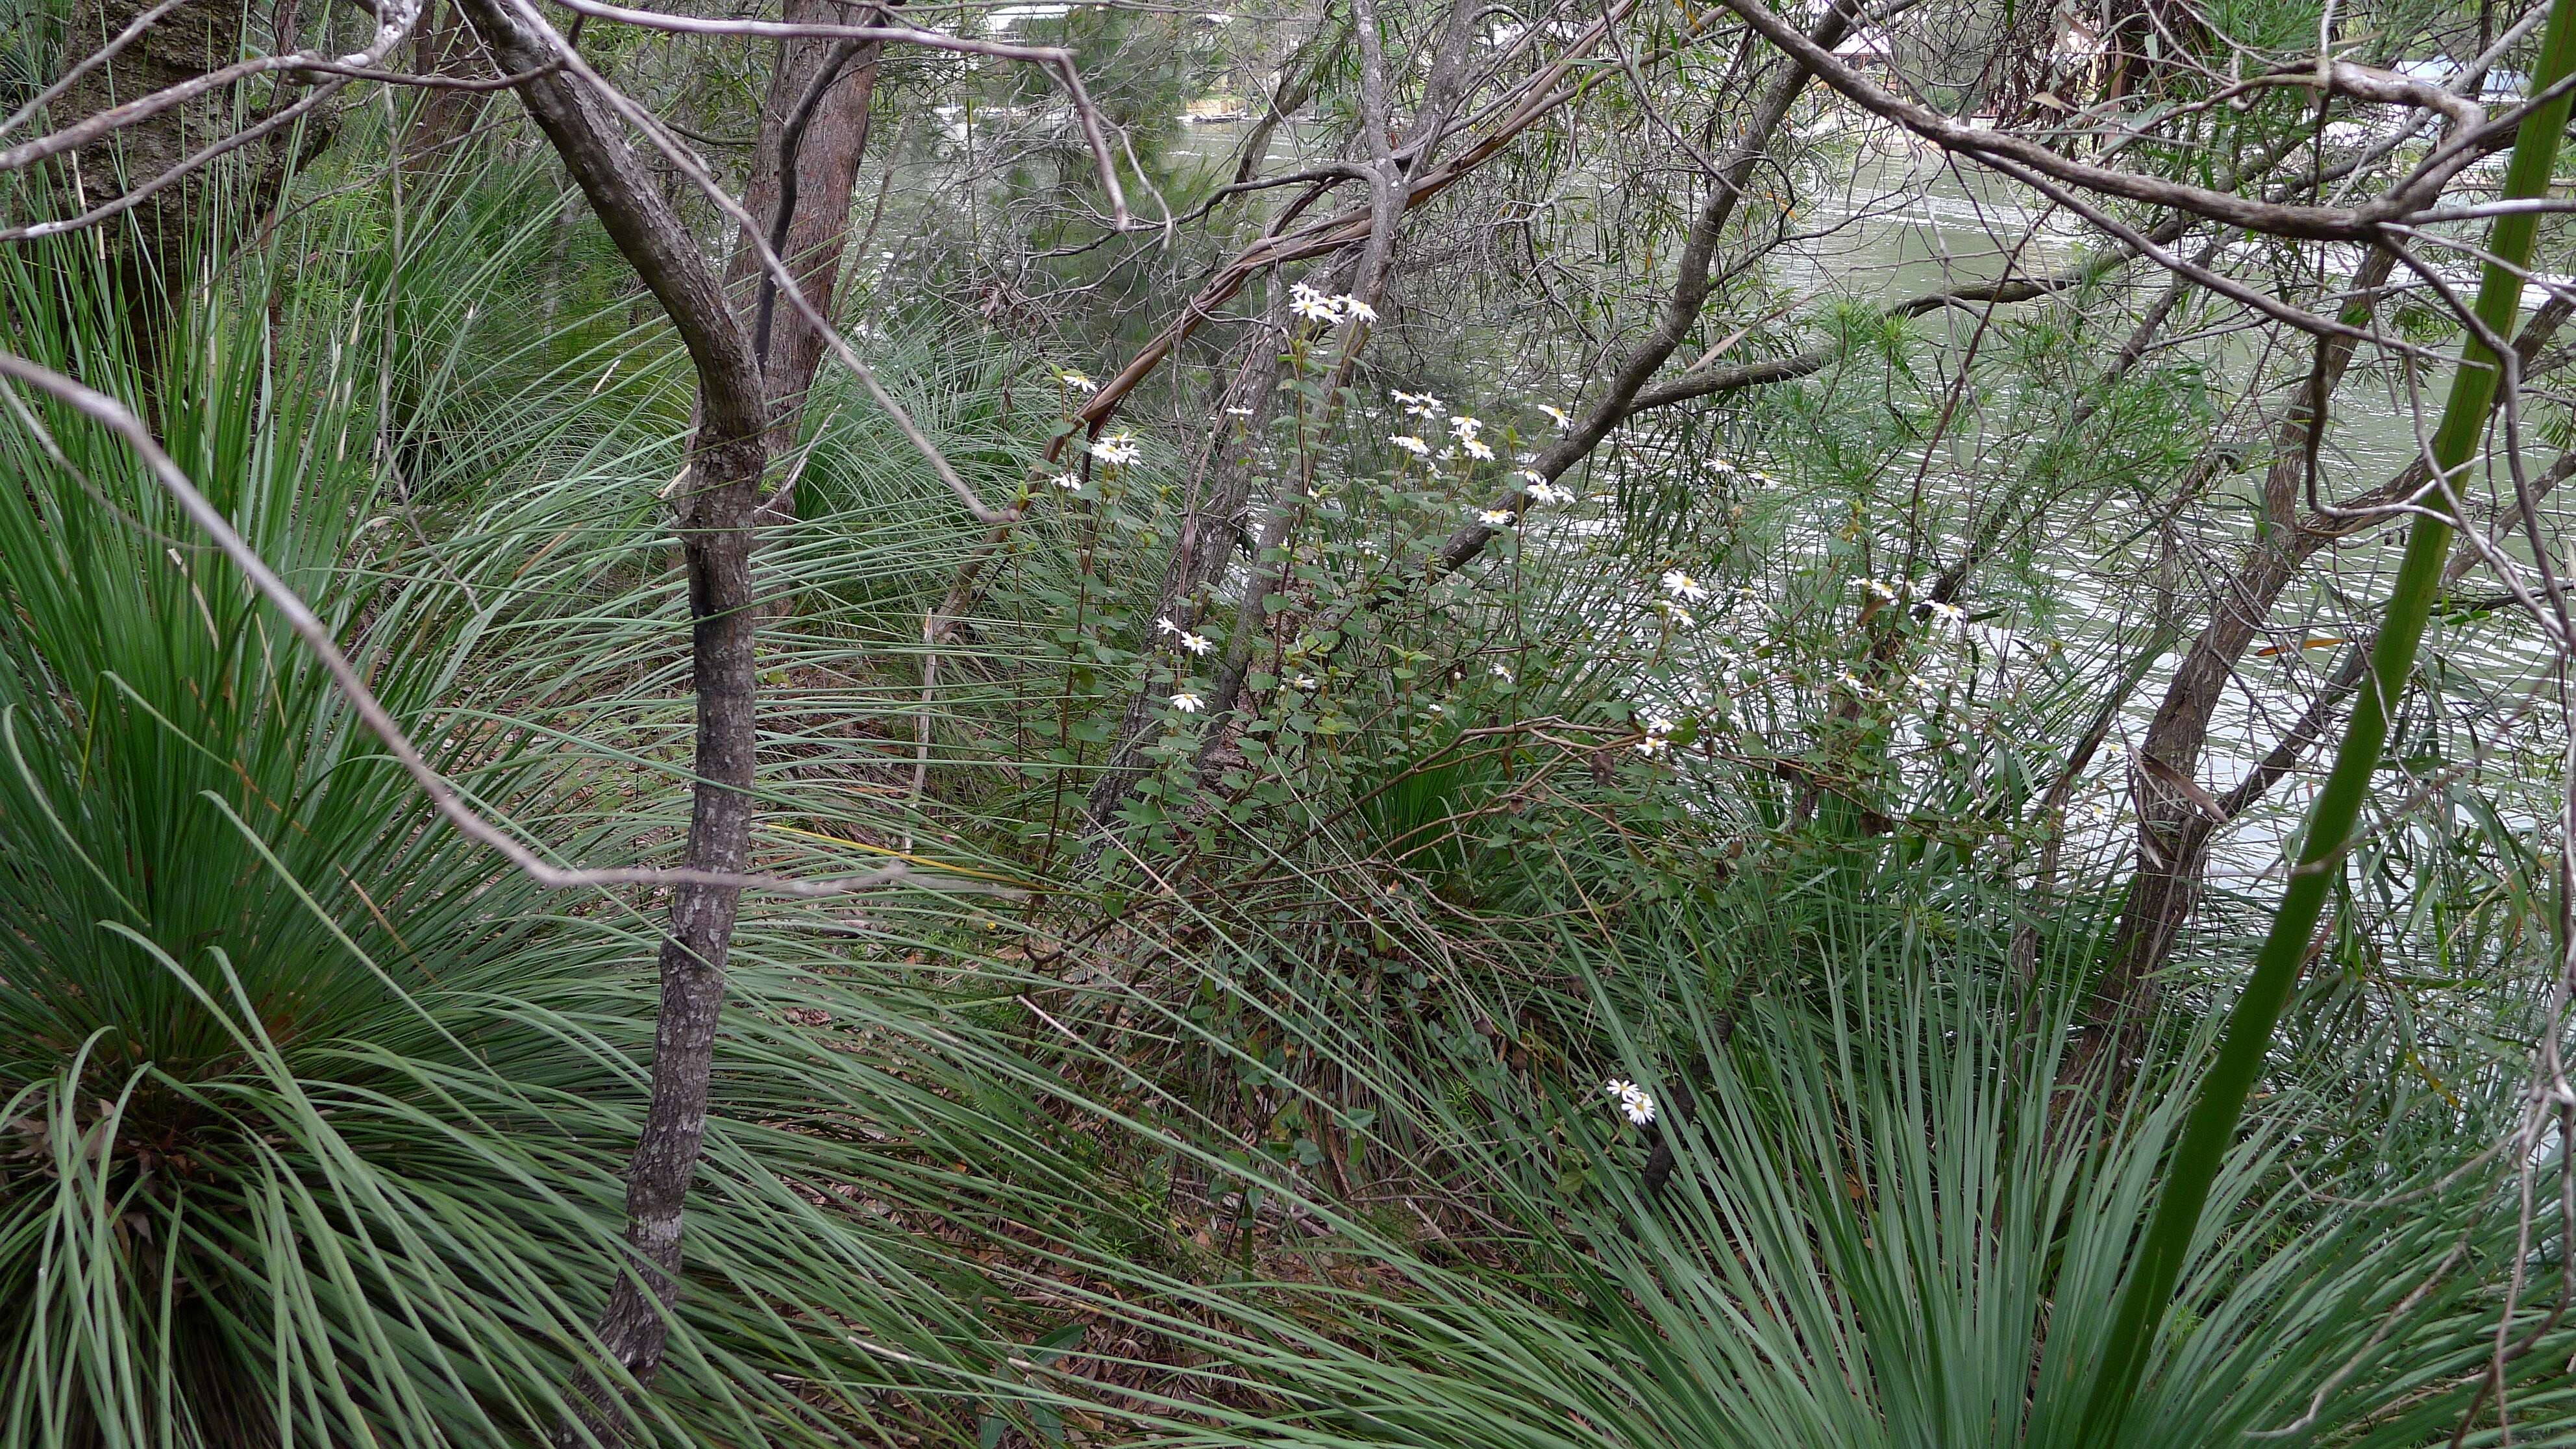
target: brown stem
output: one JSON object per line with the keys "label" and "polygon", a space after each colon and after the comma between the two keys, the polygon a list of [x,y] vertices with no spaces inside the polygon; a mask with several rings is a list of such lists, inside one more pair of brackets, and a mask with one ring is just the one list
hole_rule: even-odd
{"label": "brown stem", "polygon": [[[757,168],[745,201],[748,212],[768,221],[770,250],[786,260],[813,312],[828,317],[842,264],[856,179],[870,139],[871,106],[882,40],[783,38],[761,112]],[[758,273],[752,308],[754,344],[780,439],[792,438],[802,401],[821,365],[825,341],[797,307],[778,308],[778,280],[761,265],[757,247],[745,242],[730,263],[728,281],[737,287]],[[824,24],[842,18],[845,7],[836,0],[790,0],[784,15],[793,24]],[[856,17],[863,28],[881,22],[882,12],[870,6]]]}
{"label": "brown stem", "polygon": [[[1607,388],[1578,423],[1542,453],[1529,470],[1552,482],[1593,450],[1621,422],[1645,405],[1647,385],[1690,334],[1716,282],[1713,265],[1719,240],[1739,206],[1743,193],[1812,73],[1794,61],[1772,81],[1746,126],[1741,140],[1715,176],[1687,234],[1670,295],[1653,330],[1620,362]],[[1771,380],[1783,363],[1789,367],[1780,376],[1800,376],[1826,365],[1821,357],[1798,372],[1804,357],[1713,371],[1665,385],[1671,401]],[[1496,531],[1473,523],[1457,531],[1444,544],[1432,567],[1433,576],[1446,575],[1483,551]],[[1814,39],[1829,51],[1848,33],[1856,7],[1853,0],[1840,0],[1815,27]],[[1526,505],[1526,494],[1516,489],[1499,507],[1514,512]],[[1720,380],[1720,374],[1744,374],[1744,381]],[[1686,390],[1693,382],[1710,384],[1700,391]]]}
{"label": "brown stem", "polygon": [[[2167,687],[2142,747],[2144,756],[2184,780],[2192,777],[2223,694],[2280,598],[2318,552],[2367,526],[2371,519],[2344,516],[2351,508],[2303,516],[2298,511],[2323,423],[2317,400],[2330,394],[2348,366],[2352,350],[2336,341],[2321,342],[2318,361],[2275,429],[2274,456],[2263,490],[2267,535],[2244,553]],[[2150,780],[2139,794],[2139,844],[2129,894],[2109,946],[2105,977],[2097,988],[2085,1056],[2090,1057],[2113,1021],[2140,1022],[2155,999],[2154,979],[2193,912],[2214,824],[2185,792]],[[2572,309],[2555,298],[2528,322],[2514,347],[2526,367],[2555,334]],[[2430,479],[2420,459],[2354,504],[2377,507],[2412,496]],[[2375,250],[2356,280],[2356,292],[2376,288],[2389,277],[2393,257]]]}

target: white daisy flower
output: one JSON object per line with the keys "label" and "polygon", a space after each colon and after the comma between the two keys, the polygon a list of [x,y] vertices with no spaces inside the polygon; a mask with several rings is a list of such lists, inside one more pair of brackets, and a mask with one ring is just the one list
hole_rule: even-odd
{"label": "white daisy flower", "polygon": [[1513,675],[1509,667],[1498,662],[1490,665],[1490,672],[1493,677],[1507,684],[1513,682]]}
{"label": "white daisy flower", "polygon": [[1839,670],[1835,683],[1863,699],[1873,698],[1874,694],[1870,687],[1848,669]]}
{"label": "white daisy flower", "polygon": [[1293,687],[1302,691],[1313,691],[1317,686],[1317,681],[1312,675],[1300,674],[1292,682]]}
{"label": "white daisy flower", "polygon": [[1542,505],[1559,505],[1572,502],[1574,497],[1572,492],[1531,475],[1534,479],[1526,490],[1526,496],[1531,503]]}
{"label": "white daisy flower", "polygon": [[1893,603],[1899,595],[1897,589],[1882,581],[1872,578],[1860,578],[1855,581],[1862,590],[1883,603]]}
{"label": "white daisy flower", "polygon": [[1516,515],[1508,509],[1484,509],[1479,512],[1478,520],[1481,525],[1489,529],[1500,529],[1510,527],[1515,520]]}
{"label": "white daisy flower", "polygon": [[1934,620],[1954,629],[1964,629],[1966,622],[1965,610],[1953,604],[1937,600],[1926,602],[1925,609]]}
{"label": "white daisy flower", "polygon": [[1480,461],[1492,461],[1495,456],[1491,446],[1479,440],[1471,438],[1462,440],[1460,446],[1470,457]]}
{"label": "white daisy flower", "polygon": [[1205,701],[1198,693],[1183,691],[1174,693],[1170,698],[1169,702],[1173,708],[1184,713],[1196,713],[1204,707]]}
{"label": "white daisy flower", "polygon": [[1560,431],[1570,428],[1572,420],[1566,412],[1552,405],[1540,404],[1537,409],[1553,422]]}
{"label": "white daisy flower", "polygon": [[1368,304],[1353,296],[1345,294],[1330,299],[1337,310],[1339,321],[1345,323],[1356,321],[1373,323],[1379,318],[1376,310]]}
{"label": "white daisy flower", "polygon": [[1254,409],[1248,406],[1236,406],[1225,409],[1227,416],[1247,418],[1253,416]]}
{"label": "white daisy flower", "polygon": [[1400,390],[1392,390],[1392,397],[1401,407],[1405,415],[1433,419],[1442,415],[1444,404],[1433,395],[1426,393],[1410,393]]}
{"label": "white daisy flower", "polygon": [[1632,1125],[1641,1127],[1651,1124],[1655,1119],[1657,1109],[1655,1101],[1651,1095],[1641,1090],[1637,1090],[1620,1098],[1619,1108]]}
{"label": "white daisy flower", "polygon": [[1709,595],[1709,589],[1705,585],[1683,570],[1676,568],[1667,570],[1661,575],[1660,584],[1665,592],[1677,599],[1687,602],[1703,602]]}
{"label": "white daisy flower", "polygon": [[1204,656],[1211,652],[1214,646],[1205,636],[1196,632],[1181,632],[1176,640],[1178,646],[1194,656]]}
{"label": "white daisy flower", "polygon": [[1184,632],[1180,626],[1167,617],[1159,617],[1156,622],[1157,634],[1177,635]]}
{"label": "white daisy flower", "polygon": [[1459,414],[1449,421],[1449,431],[1462,443],[1474,440],[1481,431],[1482,425],[1480,420],[1466,414]]}
{"label": "white daisy flower", "polygon": [[1430,445],[1420,437],[1409,435],[1396,435],[1389,439],[1392,444],[1418,458],[1427,458],[1431,452]]}
{"label": "white daisy flower", "polygon": [[1068,370],[1059,374],[1059,379],[1062,385],[1074,391],[1085,394],[1092,394],[1098,392],[1098,384],[1084,373]]}
{"label": "white daisy flower", "polygon": [[1681,605],[1667,601],[1658,601],[1657,607],[1676,628],[1687,629],[1695,626],[1695,615],[1689,610]]}
{"label": "white daisy flower", "polygon": [[1290,306],[1292,311],[1305,320],[1327,324],[1340,321],[1340,310],[1333,300],[1307,284],[1300,282],[1292,285]]}
{"label": "white daisy flower", "polygon": [[1141,458],[1141,450],[1132,435],[1122,431],[1103,436],[1091,444],[1091,453],[1102,461],[1113,466],[1123,466],[1133,464]]}

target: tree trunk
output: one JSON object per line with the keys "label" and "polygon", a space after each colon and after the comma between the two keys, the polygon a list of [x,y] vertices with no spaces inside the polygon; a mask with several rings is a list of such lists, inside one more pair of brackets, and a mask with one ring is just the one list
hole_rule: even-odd
{"label": "tree trunk", "polygon": [[[767,456],[768,408],[750,338],[729,304],[718,269],[705,257],[600,102],[570,73],[551,72],[521,84],[517,92],[584,192],[609,235],[666,311],[692,359],[699,385],[696,432],[684,489],[675,494],[689,593],[696,720],[695,778],[685,865],[694,870],[740,874],[748,865],[757,690],[751,524]],[[665,1351],[669,1313],[678,1298],[686,1195],[702,1145],[709,1104],[713,1048],[740,888],[692,884],[673,888],[669,929],[659,953],[660,999],[646,1119],[627,1175],[627,1235],[632,1271],[620,1274],[596,1329],[603,1350],[640,1383],[650,1383]],[[504,73],[531,72],[555,58],[554,40],[529,26],[504,0],[462,0],[467,15]],[[609,1432],[604,1390],[587,1378],[575,1386],[587,1400],[591,1435]],[[563,1437],[577,1443],[583,1435],[567,1424]]]}
{"label": "tree trunk", "polygon": [[[745,197],[745,209],[762,222],[817,314],[828,317],[841,268],[855,182],[869,136],[871,102],[882,44],[869,41],[845,48],[830,40],[797,38],[782,40],[760,114],[755,170]],[[727,282],[753,335],[780,443],[792,443],[802,406],[825,352],[825,340],[801,313],[766,286],[757,246],[745,237],[728,265]],[[788,24],[863,25],[881,22],[882,10],[830,0],[786,0],[784,19]],[[782,239],[777,222],[783,195],[781,155],[788,129],[827,63],[832,71],[797,131],[792,205]],[[763,296],[769,296],[767,335],[762,337]]]}
{"label": "tree trunk", "polygon": [[[2266,535],[2247,550],[2167,688],[2141,752],[2170,779],[2193,779],[2215,709],[2279,599],[2319,551],[2355,530],[2353,523],[2300,515],[2309,440],[2311,381],[2283,416],[2264,488]],[[2089,1062],[2120,1022],[2131,1032],[2142,1026],[2156,999],[2156,977],[2198,902],[2208,850],[2219,826],[2186,792],[2151,775],[2139,786],[2139,842],[2131,885],[2090,1010],[2086,1044],[2075,1055]],[[2515,347],[2527,366],[2570,314],[2567,305],[2554,300],[2533,317]],[[2420,460],[2353,506],[2392,501],[2418,492],[2430,476]],[[2350,361],[2351,340],[2340,339],[2319,360],[2328,396]],[[2376,289],[2390,275],[2386,252],[2376,252],[2355,280],[2360,289]]]}
{"label": "tree trunk", "polygon": [[[403,146],[401,163],[409,175],[431,177],[452,163],[462,140],[480,123],[489,105],[491,92],[427,87],[421,91]],[[420,75],[465,79],[475,72],[473,61],[480,44],[452,0],[424,0],[415,41],[414,71]]]}

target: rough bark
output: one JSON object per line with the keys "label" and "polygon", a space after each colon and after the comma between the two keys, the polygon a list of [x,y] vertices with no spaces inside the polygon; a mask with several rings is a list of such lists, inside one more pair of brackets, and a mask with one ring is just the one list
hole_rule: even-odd
{"label": "rough bark", "polygon": [[[828,318],[845,248],[856,177],[866,149],[881,42],[860,42],[836,51],[836,41],[796,38],[782,41],[760,112],[755,170],[745,197],[745,209],[762,222],[817,313]],[[796,308],[771,298],[766,349],[759,349],[763,287],[757,247],[745,237],[728,266],[727,281],[755,338],[775,425],[783,437],[791,437],[826,348],[823,337]],[[880,22],[879,9],[824,0],[786,0],[784,19],[789,24],[868,25]],[[797,131],[791,208],[782,238],[777,229],[781,204],[789,189],[782,185],[781,155],[788,131],[827,62],[832,71]]]}
{"label": "rough bark", "polygon": [[[766,460],[768,408],[750,338],[729,304],[719,271],[702,253],[598,101],[567,73],[549,72],[519,85],[518,94],[584,193],[606,231],[667,313],[694,363],[699,385],[698,423],[685,486],[675,494],[689,594],[696,715],[695,783],[684,864],[693,869],[739,874],[748,864],[756,686],[750,525]],[[739,900],[739,886],[685,885],[672,890],[669,929],[659,954],[660,998],[646,1118],[627,1176],[627,1229],[632,1271],[620,1275],[596,1329],[603,1350],[639,1382],[650,1382],[667,1344],[667,1314],[678,1295],[686,1192],[699,1156],[709,1107],[713,1044],[724,993],[724,971]],[[462,0],[463,9],[505,74],[532,71],[553,59],[552,43],[504,0]],[[609,1414],[600,1407],[590,1429],[600,1434]]]}
{"label": "rough bark", "polygon": [[[172,300],[194,280],[190,273],[203,253],[191,238],[205,226],[221,186],[238,187],[229,198],[254,215],[273,203],[295,153],[292,128],[247,145],[140,200],[123,224],[104,228],[102,245],[124,295],[139,347],[147,360],[173,313]],[[50,106],[52,129],[59,131],[137,98],[204,77],[242,57],[244,10],[237,0],[184,0],[109,59],[78,77]],[[78,215],[181,168],[192,156],[235,133],[234,97],[229,87],[218,87],[78,147],[53,163],[53,206],[62,215]],[[70,7],[71,23],[62,54],[68,59],[92,55],[156,7],[153,0],[85,0]],[[279,48],[293,48],[298,9],[288,0],[273,14]],[[327,107],[304,122],[305,156],[328,137],[332,124]],[[281,108],[289,82],[278,77],[270,113]]]}
{"label": "rough bark", "polygon": [[[403,143],[401,163],[409,174],[428,177],[451,163],[460,141],[480,123],[492,99],[489,91],[431,87],[422,89]],[[449,0],[424,0],[414,44],[414,73],[456,79],[473,78],[480,43],[454,3]]]}

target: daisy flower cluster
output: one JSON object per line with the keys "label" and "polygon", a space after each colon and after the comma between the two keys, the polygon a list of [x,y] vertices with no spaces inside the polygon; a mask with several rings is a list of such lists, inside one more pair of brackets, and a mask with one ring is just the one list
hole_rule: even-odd
{"label": "daisy flower cluster", "polygon": [[1655,1121],[1657,1106],[1653,1096],[1633,1082],[1614,1078],[1604,1084],[1604,1093],[1612,1098],[1616,1108],[1632,1125],[1643,1127]]}
{"label": "daisy flower cluster", "polygon": [[[1213,652],[1215,645],[1207,636],[1182,626],[1167,616],[1158,618],[1155,626],[1158,637],[1169,637],[1177,649],[1193,657],[1204,657]],[[1170,707],[1182,714],[1196,714],[1206,707],[1205,698],[1192,687],[1176,688],[1168,698]]]}
{"label": "daisy flower cluster", "polygon": [[1214,645],[1206,636],[1183,628],[1167,617],[1157,619],[1156,626],[1158,635],[1172,636],[1177,646],[1193,656],[1203,657],[1212,652]]}
{"label": "daisy flower cluster", "polygon": [[1339,326],[1354,322],[1374,322],[1378,315],[1370,305],[1351,295],[1327,295],[1303,282],[1292,284],[1289,309],[1301,319],[1326,326]]}
{"label": "daisy flower cluster", "polygon": [[1655,601],[1655,607],[1675,627],[1686,629],[1692,627],[1697,620],[1688,605],[1703,603],[1712,596],[1707,584],[1679,567],[1665,569],[1659,578],[1658,585],[1663,596]]}
{"label": "daisy flower cluster", "polygon": [[1730,460],[1720,457],[1706,460],[1700,465],[1704,471],[1720,479],[1744,478],[1766,486],[1777,486],[1781,480],[1761,469],[1746,469]]}
{"label": "daisy flower cluster", "polygon": [[1131,466],[1141,459],[1141,448],[1132,434],[1120,431],[1101,436],[1090,444],[1090,451],[1100,461],[1113,467]]}
{"label": "daisy flower cluster", "polygon": [[1670,737],[1678,726],[1678,721],[1668,714],[1658,710],[1649,709],[1640,716],[1638,722],[1645,735],[1633,746],[1637,752],[1651,758],[1664,754],[1670,748]]}
{"label": "daisy flower cluster", "polygon": [[1707,585],[1682,569],[1676,567],[1664,570],[1659,581],[1662,591],[1671,598],[1685,604],[1703,602],[1711,596]]}
{"label": "daisy flower cluster", "polygon": [[1571,490],[1555,485],[1544,475],[1534,470],[1523,470],[1521,475],[1527,485],[1524,490],[1528,502],[1534,505],[1559,505],[1571,503],[1575,496]]}

